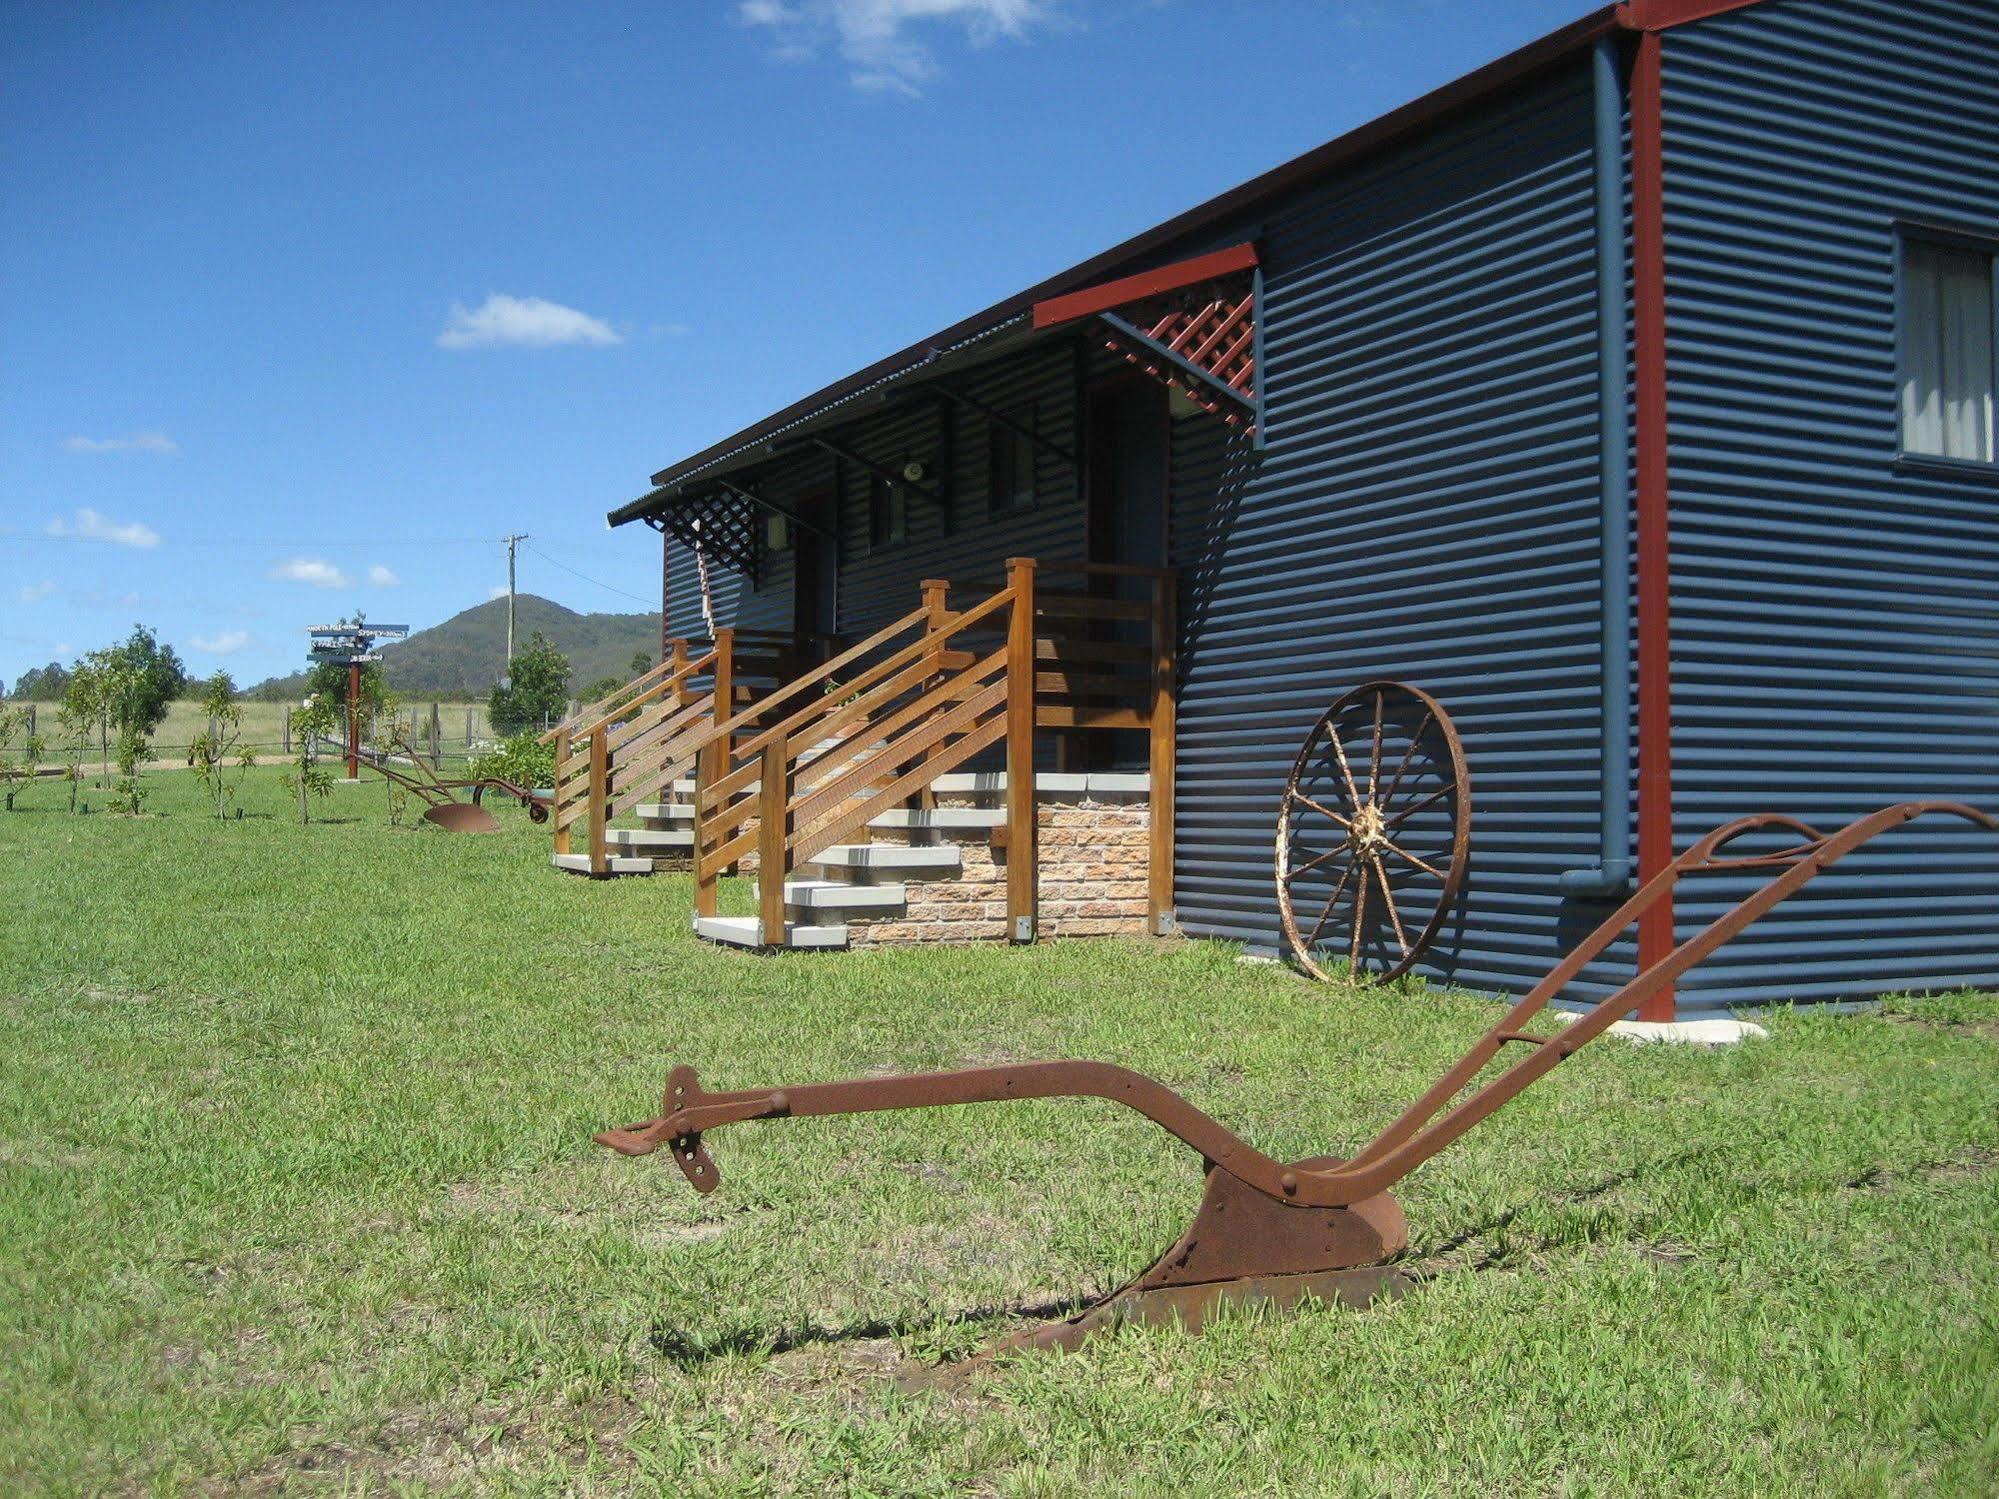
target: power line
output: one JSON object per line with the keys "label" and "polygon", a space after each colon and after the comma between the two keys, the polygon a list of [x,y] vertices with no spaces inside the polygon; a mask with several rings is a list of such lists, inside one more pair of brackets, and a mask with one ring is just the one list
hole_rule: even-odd
{"label": "power line", "polygon": [[[210,537],[177,538],[161,536],[153,546],[168,546],[226,548],[235,547],[262,547],[305,550],[309,549],[360,548],[464,545],[489,546],[496,545],[493,537],[402,538],[394,539],[282,540]],[[65,535],[18,532],[0,532],[0,541],[30,544],[132,545],[112,537]]]}
{"label": "power line", "polygon": [[525,549],[561,570],[592,585],[646,606],[649,610],[657,607],[657,600],[635,595],[582,573],[550,556],[532,544],[525,544]]}

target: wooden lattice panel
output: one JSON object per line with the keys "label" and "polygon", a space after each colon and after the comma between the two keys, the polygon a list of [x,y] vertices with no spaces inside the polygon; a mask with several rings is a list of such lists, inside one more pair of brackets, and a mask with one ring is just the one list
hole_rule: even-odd
{"label": "wooden lattice panel", "polygon": [[[1229,278],[1120,310],[1146,335],[1253,403],[1255,398],[1255,298],[1249,278]],[[1114,330],[1106,338],[1106,346],[1232,425],[1246,427],[1253,424],[1251,412],[1161,359],[1143,345],[1121,338]]]}
{"label": "wooden lattice panel", "polygon": [[735,569],[755,582],[759,575],[761,561],[760,524],[757,509],[747,498],[728,490],[719,489],[683,496],[659,518],[664,530],[690,548],[698,547],[708,559]]}

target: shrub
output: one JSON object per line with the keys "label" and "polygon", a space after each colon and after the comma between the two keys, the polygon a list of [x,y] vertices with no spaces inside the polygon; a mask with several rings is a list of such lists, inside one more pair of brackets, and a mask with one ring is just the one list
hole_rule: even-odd
{"label": "shrub", "polygon": [[539,744],[533,732],[523,732],[505,740],[495,751],[477,758],[472,765],[472,777],[500,779],[529,790],[551,785],[554,775],[554,748],[552,744]]}

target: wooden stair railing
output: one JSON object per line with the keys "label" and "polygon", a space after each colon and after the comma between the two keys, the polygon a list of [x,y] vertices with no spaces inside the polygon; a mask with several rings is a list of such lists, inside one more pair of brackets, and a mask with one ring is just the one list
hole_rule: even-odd
{"label": "wooden stair railing", "polygon": [[731,680],[732,641],[721,631],[714,643],[696,654],[688,641],[675,640],[666,661],[542,736],[554,745],[555,768],[551,813],[555,853],[570,854],[576,825],[585,824],[591,872],[601,874],[608,871],[607,823],[668,785],[692,765],[692,738],[711,722],[716,686]]}
{"label": "wooden stair railing", "polygon": [[759,918],[766,943],[782,943],[786,877],[890,807],[918,798],[927,806],[935,780],[1003,742],[1007,771],[1006,832],[1009,936],[1020,943],[1036,935],[1037,838],[1034,765],[1036,730],[1149,730],[1153,800],[1150,896],[1154,931],[1166,929],[1171,913],[1173,702],[1172,572],[1071,563],[1043,564],[1050,570],[1110,581],[1128,577],[1151,587],[1146,601],[1037,591],[1035,561],[1014,558],[999,590],[954,611],[945,582],[923,584],[923,605],[847,650],[691,738],[695,754],[695,912],[715,915],[718,877],[754,852],[759,864]]}

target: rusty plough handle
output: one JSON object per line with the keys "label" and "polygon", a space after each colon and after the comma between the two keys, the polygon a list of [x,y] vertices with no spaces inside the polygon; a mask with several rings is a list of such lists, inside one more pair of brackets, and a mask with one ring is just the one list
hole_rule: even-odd
{"label": "rusty plough handle", "polygon": [[[1202,1156],[1209,1164],[1276,1202],[1299,1207],[1346,1208],[1381,1194],[1678,978],[1833,864],[1880,834],[1931,813],[1954,815],[1984,829],[1999,829],[1999,822],[1977,808],[1952,801],[1918,801],[1891,806],[1827,835],[1792,817],[1770,814],[1742,818],[1699,840],[1645,885],[1548,974],[1408,1110],[1351,1160],[1333,1166],[1286,1165],[1258,1151],[1162,1083],[1117,1065],[1073,1060],[758,1090],[706,1093],[689,1066],[670,1073],[660,1115],[647,1123],[599,1134],[596,1141],[628,1155],[650,1154],[665,1144],[695,1189],[712,1192],[720,1180],[701,1138],[706,1130],[753,1119],[796,1118],[1059,1097],[1099,1098],[1124,1105],[1154,1121]],[[1532,1036],[1521,1029],[1632,924],[1690,874],[1766,869],[1778,872],[1762,887],[1553,1036]],[[1774,831],[1796,835],[1798,843],[1763,854],[1724,855],[1724,850],[1746,836]],[[1527,1054],[1452,1107],[1452,1102],[1508,1044],[1529,1047]]]}

